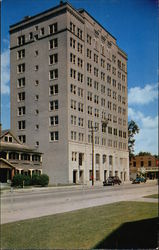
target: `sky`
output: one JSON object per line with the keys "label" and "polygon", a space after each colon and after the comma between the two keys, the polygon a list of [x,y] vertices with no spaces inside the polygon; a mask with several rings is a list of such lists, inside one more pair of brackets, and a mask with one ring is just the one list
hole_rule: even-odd
{"label": "sky", "polygon": [[[128,120],[134,120],[140,128],[140,132],[135,137],[136,141],[135,146],[135,152],[136,154],[142,151],[150,152],[153,154],[158,154],[158,7],[159,5],[157,0],[70,0],[69,3],[77,9],[80,8],[84,8],[88,12],[117,39],[118,46],[127,53],[128,57]],[[55,6],[59,4],[60,0],[0,0],[1,4],[1,122],[4,129],[10,128],[10,79],[9,30],[9,26],[23,19],[24,16],[32,16]]]}

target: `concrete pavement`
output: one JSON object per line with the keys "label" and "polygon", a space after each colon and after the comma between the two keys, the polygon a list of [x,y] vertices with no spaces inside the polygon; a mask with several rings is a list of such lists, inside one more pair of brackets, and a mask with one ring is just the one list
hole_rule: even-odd
{"label": "concrete pavement", "polygon": [[60,213],[101,205],[108,204],[121,201],[131,201],[131,200],[151,202],[157,202],[157,199],[152,199],[142,198],[143,196],[154,194],[158,192],[158,186],[154,183],[148,183],[136,185],[128,184],[123,184],[119,186],[103,187],[86,187],[76,186],[76,188],[69,187],[48,188],[43,190],[39,189],[17,191],[3,193],[1,196],[1,224],[5,223],[21,220],[40,217],[43,216]]}

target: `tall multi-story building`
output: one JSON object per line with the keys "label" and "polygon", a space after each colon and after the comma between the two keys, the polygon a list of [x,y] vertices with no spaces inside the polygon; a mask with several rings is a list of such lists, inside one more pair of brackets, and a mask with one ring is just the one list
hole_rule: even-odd
{"label": "tall multi-story building", "polygon": [[[43,154],[43,172],[49,174],[51,183],[87,183],[91,182],[92,174],[92,148],[91,127],[97,127],[94,137],[95,145],[95,167],[94,176],[96,181],[104,181],[109,175],[117,175],[124,181],[129,180],[129,170],[127,128],[127,55],[118,46],[115,38],[86,11],[83,9],[77,10],[67,3],[60,2],[58,6],[31,17],[27,16],[20,22],[10,26],[11,79],[11,129],[19,138],[22,142],[32,146],[36,146]],[[108,119],[107,129],[102,122]]]}

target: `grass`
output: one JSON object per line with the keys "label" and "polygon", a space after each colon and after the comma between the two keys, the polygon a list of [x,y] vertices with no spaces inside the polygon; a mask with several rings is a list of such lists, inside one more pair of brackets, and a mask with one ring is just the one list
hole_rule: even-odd
{"label": "grass", "polygon": [[159,194],[151,194],[153,195],[145,196],[143,197],[145,198],[153,198],[158,199],[159,198]]}
{"label": "grass", "polygon": [[[129,230],[126,229],[126,233],[122,238],[123,240],[127,238],[127,234],[131,235],[131,238],[135,240],[131,228],[137,232],[138,226],[134,228],[136,222],[140,222],[140,224],[147,219],[152,220],[158,216],[158,208],[156,203],[132,202],[117,202],[119,203],[84,209],[66,213],[54,215],[12,223],[5,224],[1,226],[1,248],[4,249],[86,249],[99,248],[101,245],[103,248],[112,247],[107,243],[107,239],[111,236],[116,237],[114,233],[117,232],[120,234],[120,228],[124,225],[128,226]],[[137,235],[141,236],[143,234],[145,243],[148,238],[145,233],[149,234],[152,229],[151,224],[146,232],[144,225],[143,230],[139,229],[140,230]],[[155,240],[148,239],[151,243],[146,247],[154,248]],[[115,239],[111,242],[117,244]],[[137,245],[138,248],[141,248],[141,245]],[[117,248],[120,248],[119,243]],[[148,224],[152,223],[150,220]]]}

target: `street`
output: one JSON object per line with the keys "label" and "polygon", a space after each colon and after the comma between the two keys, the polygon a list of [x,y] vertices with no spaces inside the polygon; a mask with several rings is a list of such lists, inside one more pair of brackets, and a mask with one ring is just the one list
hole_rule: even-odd
{"label": "street", "polygon": [[[7,192],[1,194],[1,224],[16,221],[33,218],[54,214],[66,212],[84,208],[107,204],[122,201],[127,201],[131,200],[140,201],[146,200],[142,196],[154,194],[158,192],[158,186],[156,181],[154,182],[144,183],[135,185],[131,184],[126,184],[111,186],[100,186],[88,187],[84,186],[68,187],[62,187],[42,189],[23,190],[19,191]],[[146,199],[147,203],[152,201],[152,199]],[[155,199],[154,202],[157,201],[159,200]]]}

